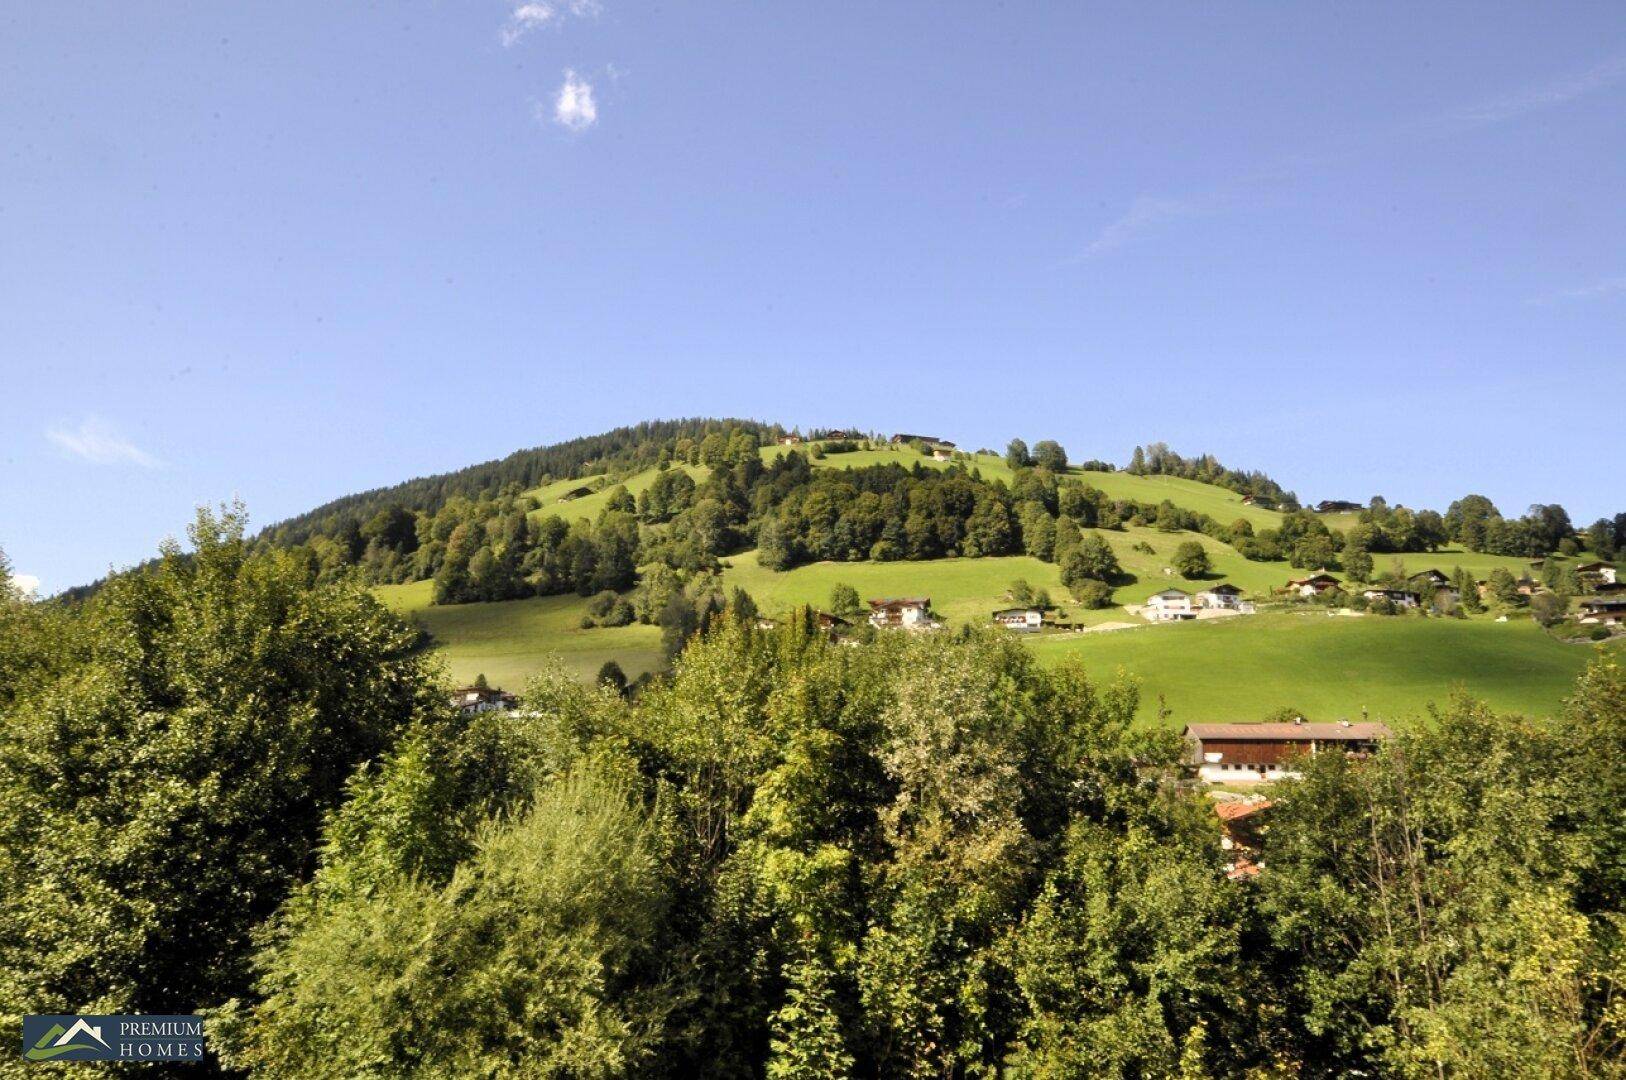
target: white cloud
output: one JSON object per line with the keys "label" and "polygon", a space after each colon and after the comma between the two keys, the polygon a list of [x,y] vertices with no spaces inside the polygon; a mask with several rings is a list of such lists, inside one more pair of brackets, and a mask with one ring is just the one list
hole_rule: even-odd
{"label": "white cloud", "polygon": [[581,131],[594,125],[597,120],[597,109],[591,85],[577,75],[573,70],[567,69],[564,74],[564,81],[553,100],[552,117],[554,121],[573,131]]}
{"label": "white cloud", "polygon": [[1108,223],[1086,247],[1080,255],[1080,259],[1088,259],[1119,248],[1172,221],[1198,213],[1202,207],[1197,200],[1140,196],[1135,198],[1126,212],[1118,218]]}
{"label": "white cloud", "polygon": [[512,6],[509,17],[500,32],[500,39],[506,48],[516,44],[531,32],[559,22],[566,15],[580,18],[597,16],[601,10],[598,0],[525,0]]}
{"label": "white cloud", "polygon": [[1570,102],[1608,88],[1626,76],[1626,56],[1622,56],[1552,82],[1481,102],[1442,114],[1433,120],[1433,125],[1449,128],[1469,128],[1499,123]]}
{"label": "white cloud", "polygon": [[111,426],[97,418],[91,417],[84,420],[75,430],[56,426],[45,433],[49,440],[70,455],[91,463],[108,465],[131,464],[146,468],[159,468],[163,462],[136,446]]}
{"label": "white cloud", "polygon": [[1589,300],[1626,295],[1626,275],[1608,278],[1585,286],[1561,290],[1533,298],[1533,303],[1544,304],[1560,301],[1579,300]]}
{"label": "white cloud", "polygon": [[41,580],[35,575],[17,573],[11,576],[11,584],[15,591],[25,598],[31,598],[37,595]]}

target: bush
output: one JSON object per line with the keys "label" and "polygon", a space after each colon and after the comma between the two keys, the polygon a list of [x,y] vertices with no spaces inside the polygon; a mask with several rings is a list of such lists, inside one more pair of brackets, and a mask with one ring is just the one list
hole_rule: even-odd
{"label": "bush", "polygon": [[1072,588],[1073,595],[1083,607],[1090,609],[1102,609],[1112,606],[1112,588],[1104,582],[1094,579],[1084,579]]}

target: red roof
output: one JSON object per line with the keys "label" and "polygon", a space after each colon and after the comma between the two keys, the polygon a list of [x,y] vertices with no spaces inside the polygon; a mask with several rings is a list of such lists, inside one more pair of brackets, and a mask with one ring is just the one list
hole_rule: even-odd
{"label": "red roof", "polygon": [[1214,810],[1217,816],[1224,821],[1231,821],[1243,818],[1270,808],[1274,804],[1269,800],[1252,801],[1248,800],[1229,800],[1215,803]]}

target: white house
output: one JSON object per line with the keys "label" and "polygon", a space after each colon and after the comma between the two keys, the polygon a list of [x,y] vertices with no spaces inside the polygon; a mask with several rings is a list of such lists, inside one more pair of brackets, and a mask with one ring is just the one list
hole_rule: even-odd
{"label": "white house", "polygon": [[1362,595],[1369,602],[1381,600],[1386,600],[1397,607],[1406,608],[1417,608],[1420,603],[1420,598],[1418,593],[1408,590],[1373,588],[1362,591]]}
{"label": "white house", "polygon": [[929,598],[898,598],[894,599],[873,599],[869,601],[871,624],[878,628],[917,630],[939,629],[942,625],[930,615],[931,602]]}
{"label": "white house", "polygon": [[1222,583],[1198,591],[1195,595],[1195,601],[1199,607],[1218,610],[1230,610],[1246,613],[1252,613],[1255,607],[1251,602],[1244,600],[1242,590],[1228,583]]}
{"label": "white house", "polygon": [[992,618],[995,623],[1013,632],[1035,633],[1042,629],[1043,615],[1042,610],[1035,608],[1012,608],[994,612]]}
{"label": "white house", "polygon": [[1612,564],[1601,562],[1593,562],[1588,564],[1578,565],[1575,569],[1578,575],[1584,578],[1592,578],[1596,583],[1617,584],[1617,570]]}
{"label": "white house", "polygon": [[1342,588],[1341,584],[1338,579],[1329,574],[1322,572],[1303,579],[1289,579],[1286,588],[1302,597],[1310,598],[1329,591],[1338,590]]}
{"label": "white house", "polygon": [[1580,604],[1579,622],[1585,624],[1618,625],[1626,624],[1626,599],[1604,598],[1584,598]]}
{"label": "white house", "polygon": [[1178,621],[1194,619],[1197,613],[1191,595],[1180,589],[1170,588],[1151,595],[1145,603],[1142,614],[1148,619],[1154,621]]}
{"label": "white house", "polygon": [[484,687],[472,685],[455,689],[450,696],[450,703],[462,713],[472,714],[490,711],[507,711],[513,709],[517,702],[515,695],[493,687]]}

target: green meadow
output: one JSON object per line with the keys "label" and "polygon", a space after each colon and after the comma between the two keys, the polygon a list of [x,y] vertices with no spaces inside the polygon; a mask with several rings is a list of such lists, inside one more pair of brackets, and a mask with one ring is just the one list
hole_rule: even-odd
{"label": "green meadow", "polygon": [[[602,473],[581,479],[558,481],[529,490],[526,494],[537,498],[540,504],[538,509],[532,512],[532,517],[556,516],[568,521],[595,519],[605,509],[611,490],[623,485],[634,498],[651,486],[658,475],[658,469],[648,469],[627,478],[619,483],[609,483]],[[677,465],[673,467],[682,469],[698,482],[703,481],[711,470],[706,466]],[[562,495],[583,485],[600,487],[591,494],[561,502]]]}
{"label": "green meadow", "polygon": [[[1080,633],[1047,633],[1027,640],[1044,664],[1076,658],[1103,678],[1121,669],[1142,681],[1142,719],[1182,723],[1197,720],[1255,719],[1288,705],[1313,718],[1415,717],[1461,688],[1501,709],[1546,714],[1557,707],[1592,648],[1559,643],[1524,617],[1510,621],[1330,616],[1324,610],[1268,610],[1256,616]],[[817,563],[778,573],[759,566],[754,550],[724,559],[723,585],[746,589],[766,615],[782,614],[801,604],[827,608],[834,585],[848,583],[864,598],[925,596],[951,627],[988,625],[991,611],[1009,605],[1009,587],[1018,579],[1048,591],[1067,621],[1091,625],[1139,621],[1122,610],[1171,585],[1190,591],[1228,581],[1262,602],[1298,572],[1283,562],[1249,562],[1227,544],[1195,534],[1138,527],[1104,532],[1126,574],[1113,590],[1114,608],[1088,612],[1072,604],[1055,565],[1027,556],[906,562]],[[377,588],[384,602],[415,619],[431,636],[453,680],[466,681],[483,672],[492,683],[517,689],[554,654],[584,679],[612,658],[632,677],[660,665],[660,631],[651,626],[582,629],[586,600],[572,595],[507,602],[432,606],[430,581]],[[1070,470],[1113,497],[1175,504],[1228,523],[1242,517],[1262,529],[1280,523],[1277,512],[1243,505],[1239,496],[1223,489],[1179,478]],[[601,474],[551,483],[530,491],[542,505],[535,513],[575,520],[596,517],[616,484]],[[1518,576],[1530,570],[1529,560],[1448,550],[1430,554],[1374,557],[1379,575],[1400,560],[1409,574],[1435,567],[1450,575],[1458,565],[1481,579],[1500,566]],[[885,447],[817,458],[818,468],[853,468],[888,463],[948,468],[908,447]],[[1209,553],[1213,572],[1200,582],[1167,573],[1176,546],[1195,538]],[[991,479],[1013,479],[1000,455],[979,454],[959,459]],[[619,481],[635,496],[650,486],[658,472],[652,468]],[[585,484],[600,488],[591,495],[560,502],[562,494]],[[1329,525],[1348,527],[1355,515],[1328,515]],[[762,450],[765,461],[787,452],[777,445]],[[710,470],[682,465],[698,482]]]}
{"label": "green meadow", "polygon": [[1460,689],[1500,710],[1546,715],[1557,710],[1595,647],[1560,643],[1526,618],[1505,622],[1416,617],[1336,616],[1317,611],[1281,613],[1089,634],[1040,636],[1031,643],[1042,663],[1076,660],[1098,676],[1122,670],[1141,681],[1143,719],[1154,720],[1166,708],[1168,724],[1259,719],[1276,708],[1290,707],[1315,720],[1374,718],[1404,721],[1424,714],[1429,703],[1444,703]]}
{"label": "green meadow", "polygon": [[555,654],[571,670],[584,679],[591,678],[607,659],[617,661],[630,678],[656,667],[660,661],[660,629],[637,624],[624,627],[582,629],[580,623],[587,602],[573,594],[503,602],[431,606],[431,581],[422,581],[409,584],[380,586],[373,591],[390,607],[413,619],[430,634],[452,680],[463,684],[484,673],[493,685],[517,690]]}

